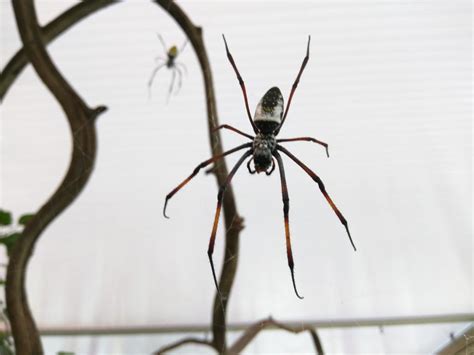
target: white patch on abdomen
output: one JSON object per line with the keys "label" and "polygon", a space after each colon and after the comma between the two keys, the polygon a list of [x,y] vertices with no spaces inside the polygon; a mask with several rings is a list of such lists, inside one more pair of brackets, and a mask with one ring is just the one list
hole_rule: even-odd
{"label": "white patch on abdomen", "polygon": [[280,103],[276,106],[274,108],[272,112],[265,112],[262,107],[262,98],[256,108],[256,109],[254,117],[254,121],[271,121],[280,124],[281,122],[283,111],[283,102]]}

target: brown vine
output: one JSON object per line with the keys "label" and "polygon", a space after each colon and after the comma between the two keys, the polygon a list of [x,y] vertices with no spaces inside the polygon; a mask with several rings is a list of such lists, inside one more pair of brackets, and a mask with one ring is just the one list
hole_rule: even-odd
{"label": "brown vine", "polygon": [[302,324],[297,327],[287,325],[276,321],[271,317],[269,317],[250,326],[234,343],[229,349],[227,353],[229,355],[238,355],[262,330],[271,328],[283,330],[296,334],[307,331],[310,335],[314,345],[315,349],[315,353],[318,355],[323,355],[324,353],[320,339],[313,327],[303,324]]}
{"label": "brown vine", "polygon": [[[48,44],[71,27],[89,15],[112,4],[117,3],[117,0],[85,0],[72,7],[53,20],[41,29],[42,38],[44,43]],[[20,48],[5,66],[0,75],[0,102],[3,102],[5,96],[11,86],[22,71],[29,61],[24,49]]]}
{"label": "brown vine", "polygon": [[96,152],[95,118],[107,108],[101,106],[95,109],[89,108],[62,76],[55,66],[45,49],[34,5],[32,0],[13,0],[13,6],[18,28],[26,55],[43,82],[59,102],[69,122],[73,140],[72,158],[66,176],[51,198],[43,205],[25,227],[21,237],[13,246],[11,251],[7,270],[6,287],[6,295],[7,307],[14,339],[16,352],[20,354],[39,354],[43,353],[42,345],[38,331],[29,307],[25,285],[27,266],[35,245],[41,234],[51,221],[66,209],[80,193],[87,182],[93,168]]}
{"label": "brown vine", "polygon": [[[239,234],[243,227],[243,220],[238,214],[232,186],[228,186],[223,203],[223,210],[225,225],[225,252],[222,272],[219,281],[219,286],[222,297],[222,306],[217,291],[214,299],[212,329],[213,333],[213,344],[216,350],[223,353],[226,351],[226,310],[238,263]],[[184,11],[172,0],[155,0],[160,6],[172,16],[187,36],[197,55],[203,76],[205,89],[209,136],[212,155],[221,154],[223,150],[219,133],[213,131],[218,125],[218,120],[216,102],[211,69],[202,37],[202,29],[194,25]],[[223,184],[228,174],[227,167],[223,159],[213,170],[219,186]]]}

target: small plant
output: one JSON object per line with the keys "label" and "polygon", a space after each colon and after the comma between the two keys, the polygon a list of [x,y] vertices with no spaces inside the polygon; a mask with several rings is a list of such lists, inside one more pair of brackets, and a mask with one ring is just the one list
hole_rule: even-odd
{"label": "small plant", "polygon": [[[16,223],[13,223],[12,214],[8,211],[0,209],[0,244],[5,246],[7,255],[9,255],[12,247],[16,241],[20,238],[24,227],[29,221],[33,215],[31,214],[24,214],[19,217]],[[0,331],[0,355],[11,355],[15,354],[13,342],[10,336],[8,314],[5,305],[3,293],[0,299],[0,324],[2,327]],[[4,272],[0,276],[0,288],[5,286]],[[1,269],[5,269],[7,265],[5,262],[0,265]]]}
{"label": "small plant", "polygon": [[0,244],[3,244],[6,248],[9,255],[11,248],[17,239],[20,237],[24,227],[29,221],[33,216],[33,214],[24,214],[19,217],[16,223],[13,223],[13,221],[11,213],[0,208]]}

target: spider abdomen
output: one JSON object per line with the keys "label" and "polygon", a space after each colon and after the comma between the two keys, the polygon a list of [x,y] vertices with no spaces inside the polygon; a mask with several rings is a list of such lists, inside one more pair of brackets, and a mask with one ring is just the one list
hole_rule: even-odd
{"label": "spider abdomen", "polygon": [[254,121],[255,125],[261,133],[267,135],[273,133],[280,125],[282,120],[284,103],[283,97],[279,88],[277,87],[273,87],[268,90],[257,105],[256,110],[254,117]]}
{"label": "spider abdomen", "polygon": [[174,56],[168,55],[168,59],[166,63],[166,67],[169,68],[173,68],[175,65],[175,61],[176,57]]}

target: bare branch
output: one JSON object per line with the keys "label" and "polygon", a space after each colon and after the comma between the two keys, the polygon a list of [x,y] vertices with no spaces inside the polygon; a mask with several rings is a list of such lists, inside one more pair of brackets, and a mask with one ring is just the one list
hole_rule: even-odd
{"label": "bare branch", "polygon": [[72,156],[69,168],[61,184],[52,196],[33,217],[26,226],[19,240],[13,245],[7,270],[6,289],[6,297],[8,314],[10,319],[17,354],[43,354],[40,337],[28,304],[25,282],[27,266],[35,245],[41,234],[49,224],[73,202],[87,183],[95,162],[96,148],[95,118],[106,109],[102,106],[95,109],[89,108],[62,76],[55,66],[45,49],[42,34],[37,18],[33,0],[13,0],[13,6],[17,23],[26,54],[41,79],[58,101],[66,115],[70,126],[73,142]]}
{"label": "bare branch", "polygon": [[[89,15],[112,4],[117,3],[117,0],[85,0],[72,7],[47,24],[41,31],[44,44],[47,45],[68,29]],[[2,103],[6,94],[13,83],[28,63],[28,59],[23,48],[22,48],[12,57],[0,74],[0,100]]]}
{"label": "bare branch", "polygon": [[[243,227],[243,220],[238,214],[232,187],[230,185],[226,192],[223,203],[223,210],[226,230],[225,241],[225,251],[223,267],[219,282],[219,288],[223,297],[223,307],[222,308],[217,292],[214,299],[212,329],[213,333],[213,343],[216,350],[220,352],[224,353],[226,349],[226,317],[225,312],[234,280],[238,261],[239,234]],[[213,156],[223,152],[219,132],[214,131],[218,125],[216,103],[211,69],[202,37],[202,29],[195,26],[182,9],[172,0],[155,0],[155,2],[162,6],[177,23],[186,34],[197,55],[201,68],[205,87],[210,144]],[[224,161],[216,166],[215,171],[218,187],[223,184],[229,172]]]}
{"label": "bare branch", "polygon": [[308,330],[310,333],[316,350],[316,354],[319,355],[324,355],[324,351],[319,337],[315,329],[312,328]]}
{"label": "bare branch", "polygon": [[316,332],[312,327],[302,324],[297,327],[287,325],[276,321],[271,317],[267,318],[267,319],[257,322],[249,327],[235,342],[229,349],[227,355],[239,355],[242,351],[262,330],[272,328],[281,329],[292,333],[297,334],[301,332],[308,331],[311,336],[316,350],[316,354],[320,355],[324,354],[321,343],[318,336]]}
{"label": "bare branch", "polygon": [[159,350],[154,353],[154,355],[158,355],[165,354],[166,352],[182,346],[184,345],[191,344],[195,344],[206,345],[211,347],[214,348],[213,344],[212,342],[196,338],[186,338],[181,340],[164,347],[160,348]]}

